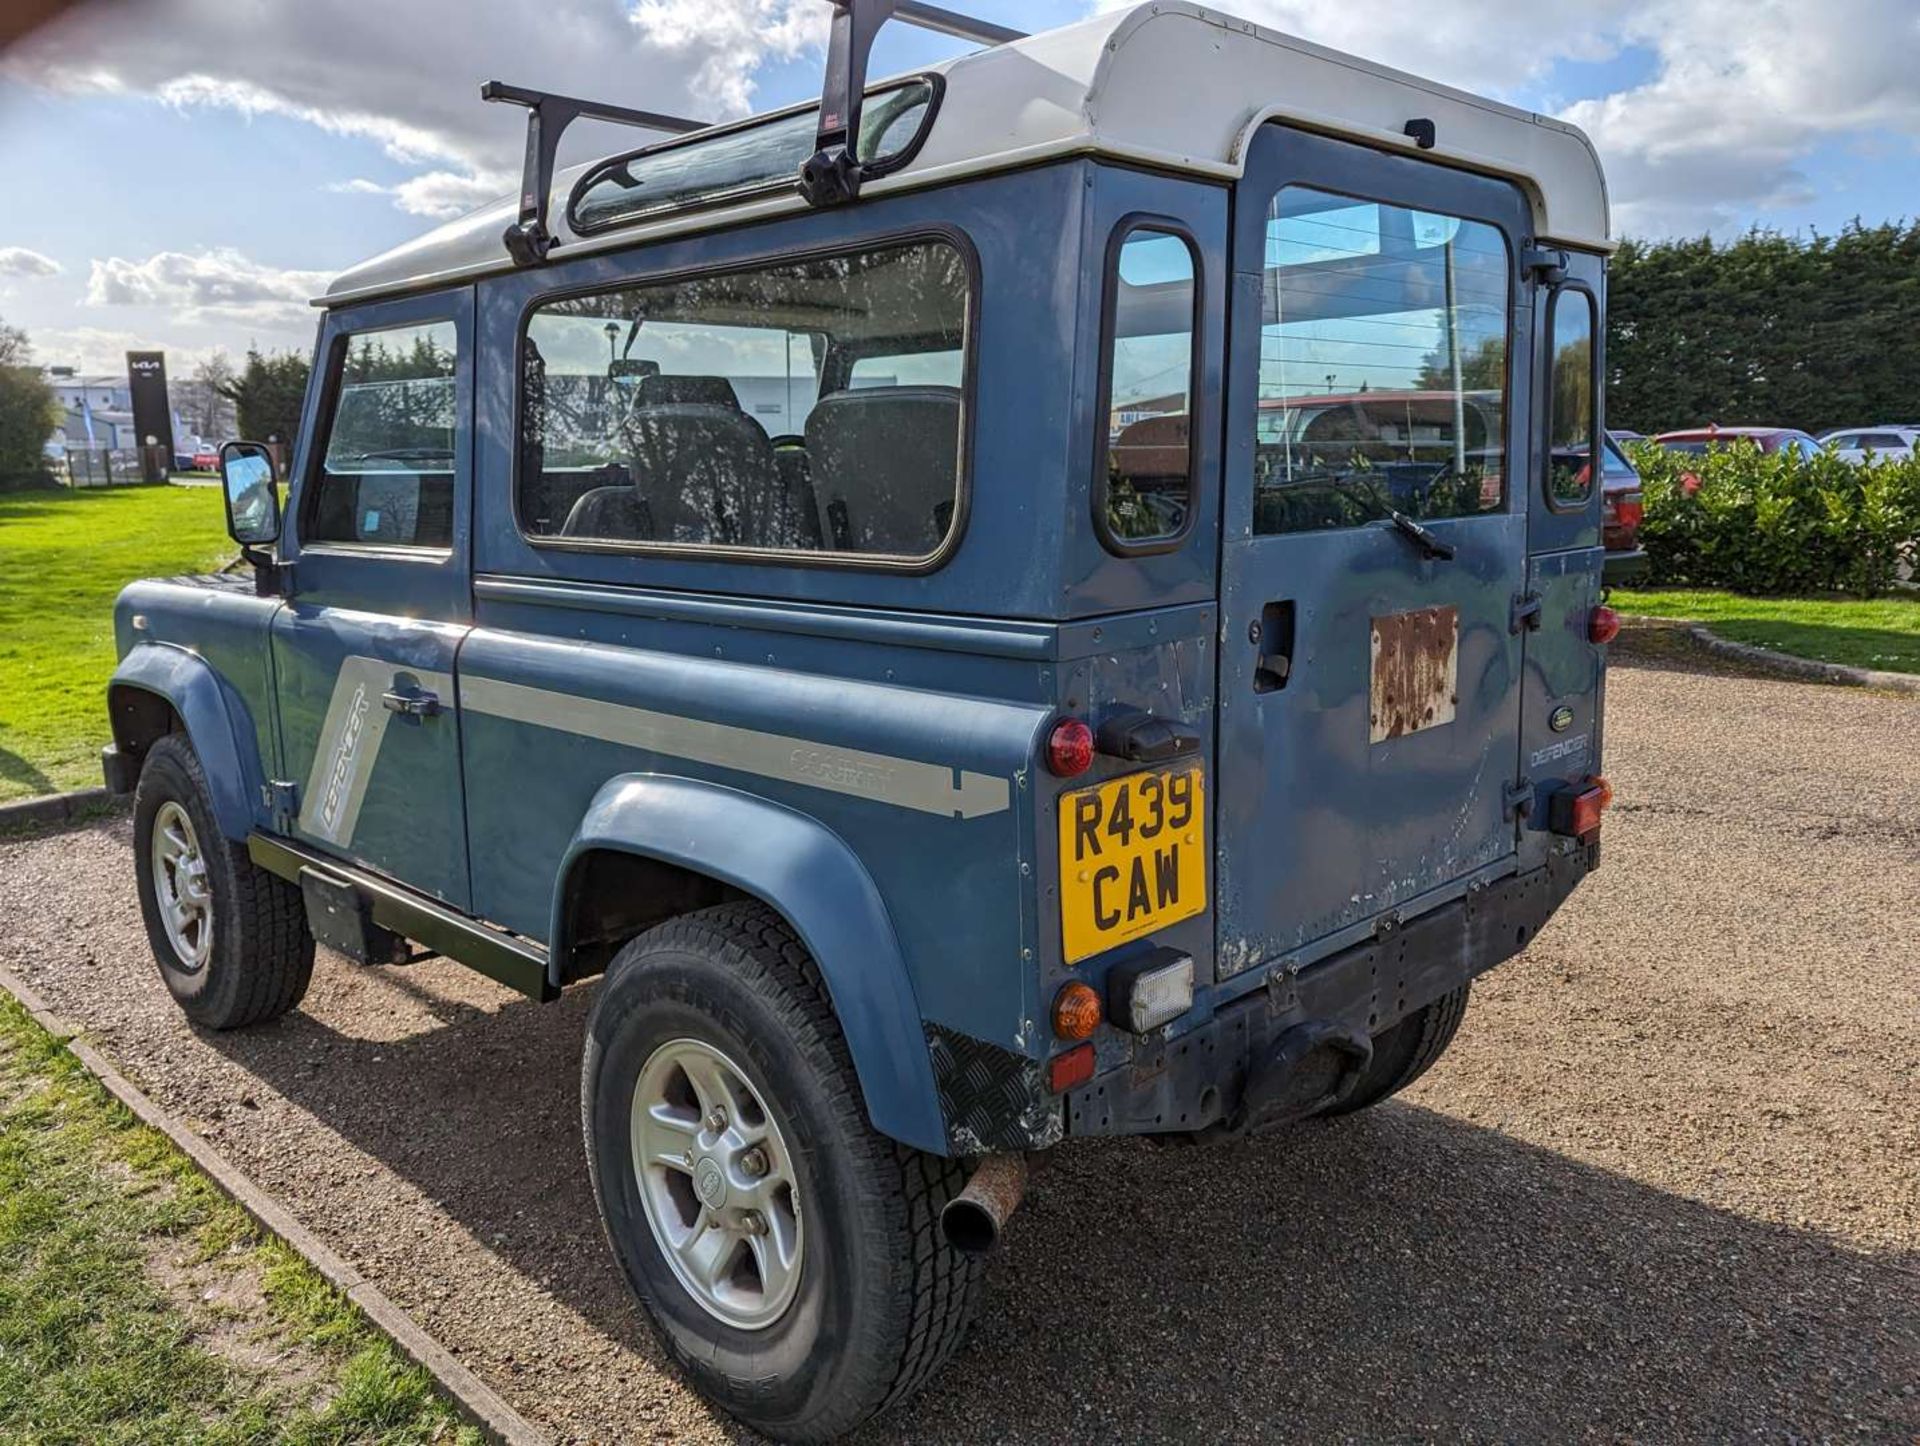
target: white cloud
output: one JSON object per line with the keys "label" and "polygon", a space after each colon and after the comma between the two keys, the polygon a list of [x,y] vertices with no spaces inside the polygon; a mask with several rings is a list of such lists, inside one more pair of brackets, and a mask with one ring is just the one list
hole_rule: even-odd
{"label": "white cloud", "polygon": [[127,350],[164,350],[170,376],[183,377],[190,375],[194,367],[209,354],[227,349],[216,343],[201,345],[183,345],[176,334],[162,337],[141,329],[83,327],[36,327],[30,332],[36,364],[71,366],[83,373],[125,374]]}
{"label": "white cloud", "polygon": [[[1812,155],[1825,142],[1882,131],[1920,139],[1920,6],[1909,0],[1537,0],[1521,19],[1508,0],[1464,0],[1423,9],[1413,22],[1400,12],[1338,0],[1236,0],[1234,11],[1276,28],[1476,92],[1509,98],[1539,90],[1557,61],[1606,62],[1631,47],[1651,53],[1654,72],[1643,84],[1566,105],[1561,114],[1592,134],[1608,172],[1617,233],[1649,235],[1741,227],[1768,209],[1800,204],[1810,196]],[[1094,0],[1093,8],[1114,9],[1128,0]]]}
{"label": "white cloud", "polygon": [[[95,2],[45,27],[0,58],[0,76],[61,91],[147,95],[179,107],[218,107],[249,116],[277,115],[374,142],[394,161],[432,169],[386,189],[398,207],[416,215],[444,216],[511,192],[517,180],[526,113],[517,107],[482,104],[477,90],[487,78],[629,103],[643,108],[719,119],[751,109],[754,68],[768,57],[786,57],[824,39],[830,8],[819,0],[542,0],[410,0],[382,5],[213,0],[145,0],[137,6]],[[582,144],[605,151],[606,131],[581,123]]]}
{"label": "white cloud", "polygon": [[327,189],[336,193],[392,196],[398,208],[407,213],[435,219],[451,219],[508,194],[517,188],[517,176],[487,171],[468,173],[436,169],[388,186],[361,177],[331,184]]}
{"label": "white cloud", "polygon": [[41,278],[59,275],[63,269],[56,260],[25,247],[9,246],[0,248],[0,277]]}
{"label": "white cloud", "polygon": [[261,265],[228,247],[195,253],[161,252],[140,261],[111,257],[93,260],[84,299],[87,305],[98,307],[142,306],[165,308],[178,320],[189,324],[208,320],[247,323],[294,331],[309,316],[308,300],[323,289],[330,278],[326,272],[282,269]]}

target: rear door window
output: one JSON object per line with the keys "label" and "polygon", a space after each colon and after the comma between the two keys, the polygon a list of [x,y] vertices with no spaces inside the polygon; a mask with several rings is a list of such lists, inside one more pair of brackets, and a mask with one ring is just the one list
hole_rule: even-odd
{"label": "rear door window", "polygon": [[1504,509],[1511,261],[1500,229],[1481,222],[1345,197],[1294,184],[1280,189],[1269,208],[1266,226],[1256,436],[1255,534],[1360,526],[1395,511],[1428,520],[1492,513]]}
{"label": "rear door window", "polygon": [[445,550],[451,546],[454,500],[456,327],[450,320],[424,324],[348,333],[332,349],[326,386],[330,404],[325,449],[314,481],[304,534],[310,542]]}
{"label": "rear door window", "polygon": [[642,549],[719,549],[916,562],[943,551],[959,514],[963,469],[964,377],[970,295],[968,265],[954,244],[932,239],[762,268],[627,286],[548,301],[532,310],[523,339],[517,501],[521,529],[538,544]]}

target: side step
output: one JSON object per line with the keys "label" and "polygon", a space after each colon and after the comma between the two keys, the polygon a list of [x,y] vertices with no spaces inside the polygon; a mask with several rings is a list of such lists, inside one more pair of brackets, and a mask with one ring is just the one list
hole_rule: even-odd
{"label": "side step", "polygon": [[546,949],[533,941],[492,928],[477,920],[383,878],[277,838],[255,833],[248,837],[249,856],[256,865],[301,887],[315,940],[362,963],[394,963],[413,958],[404,941],[413,940],[430,953],[453,959],[541,1003],[558,998],[559,990],[548,981]]}

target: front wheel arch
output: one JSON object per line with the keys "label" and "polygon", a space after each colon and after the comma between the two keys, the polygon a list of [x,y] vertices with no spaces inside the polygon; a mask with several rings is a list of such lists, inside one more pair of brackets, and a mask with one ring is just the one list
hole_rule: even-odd
{"label": "front wheel arch", "polygon": [[574,928],[588,908],[577,891],[603,853],[629,854],[666,866],[651,875],[698,900],[693,907],[735,899],[755,899],[779,915],[803,943],[819,967],[849,1049],[873,1126],[902,1143],[942,1156],[949,1150],[921,1017],[895,929],[876,885],[849,845],[820,821],[763,798],[712,783],[670,775],[628,774],[603,784],[587,810],[559,868],[549,934],[549,979],[557,987],[601,946],[580,940]]}

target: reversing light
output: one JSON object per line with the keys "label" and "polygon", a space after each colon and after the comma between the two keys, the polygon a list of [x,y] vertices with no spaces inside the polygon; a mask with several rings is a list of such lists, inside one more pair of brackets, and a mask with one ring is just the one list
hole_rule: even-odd
{"label": "reversing light", "polygon": [[1589,640],[1596,645],[1604,645],[1614,641],[1621,629],[1621,618],[1617,611],[1608,606],[1600,605],[1592,609],[1589,619]]}
{"label": "reversing light", "polygon": [[1057,723],[1048,736],[1046,747],[1046,761],[1051,774],[1062,777],[1074,777],[1086,772],[1092,765],[1095,749],[1094,735],[1089,726],[1079,719],[1067,718]]}
{"label": "reversing light", "polygon": [[1101,998],[1091,986],[1077,980],[1068,983],[1059,991],[1053,1004],[1052,1021],[1055,1034],[1063,1040],[1084,1040],[1090,1038],[1100,1024],[1103,1012]]}
{"label": "reversing light", "polygon": [[1115,966],[1108,974],[1108,1015],[1117,1026],[1142,1035],[1175,1019],[1192,1009],[1194,970],[1192,957],[1170,949],[1159,949],[1141,959]]}
{"label": "reversing light", "polygon": [[1060,1093],[1083,1084],[1093,1077],[1095,1069],[1095,1052],[1092,1043],[1083,1043],[1053,1058],[1049,1064],[1049,1085],[1053,1092]]}

